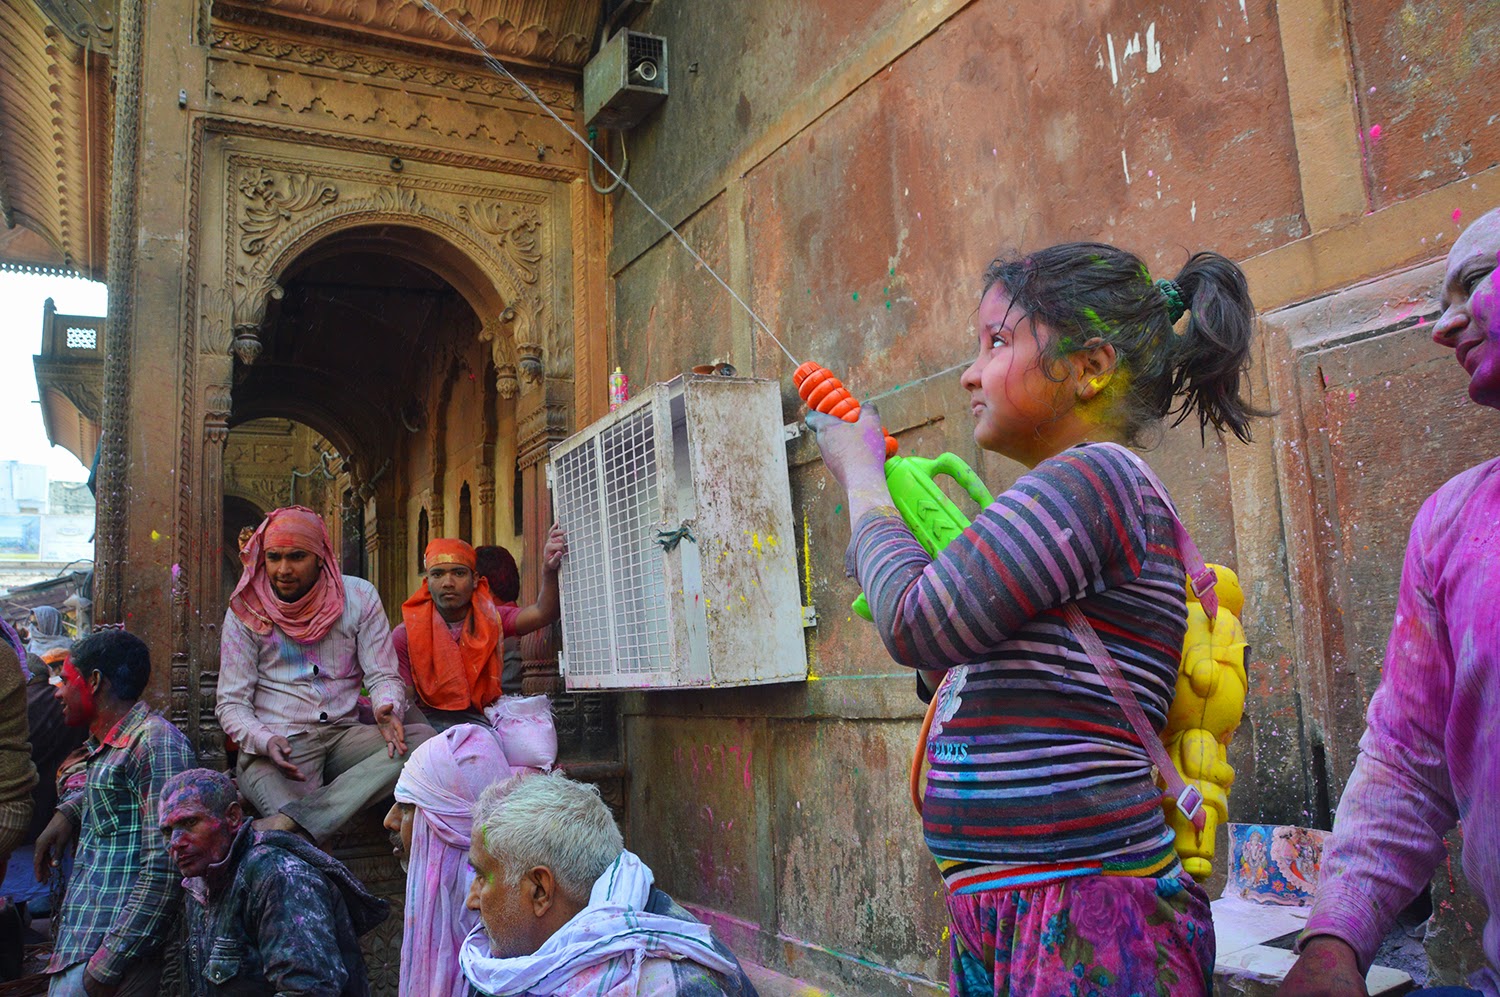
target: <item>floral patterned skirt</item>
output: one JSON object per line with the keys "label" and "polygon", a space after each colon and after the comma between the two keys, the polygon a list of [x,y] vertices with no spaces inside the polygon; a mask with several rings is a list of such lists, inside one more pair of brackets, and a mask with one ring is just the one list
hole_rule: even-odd
{"label": "floral patterned skirt", "polygon": [[1033,887],[993,890],[946,898],[952,921],[950,992],[957,997],[1180,997],[1210,993],[1215,955],[1215,944],[1208,897],[1185,872],[1158,879],[1099,875],[1057,881]]}

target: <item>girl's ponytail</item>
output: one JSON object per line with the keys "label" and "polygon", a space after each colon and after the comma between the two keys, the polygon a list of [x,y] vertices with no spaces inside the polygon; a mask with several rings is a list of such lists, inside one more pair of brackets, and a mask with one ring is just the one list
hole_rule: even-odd
{"label": "girl's ponytail", "polygon": [[[1251,441],[1250,418],[1270,414],[1252,407],[1241,395],[1241,378],[1249,368],[1251,339],[1255,324],[1255,312],[1244,273],[1234,262],[1214,252],[1195,252],[1173,281],[1179,291],[1189,319],[1183,333],[1172,340],[1170,363],[1173,395],[1177,397],[1175,426],[1196,412],[1203,433],[1210,424],[1221,434],[1227,430],[1246,443]],[[1170,288],[1163,288],[1164,297],[1171,299]]]}
{"label": "girl's ponytail", "polygon": [[[1113,412],[1128,440],[1139,443],[1167,417],[1175,414],[1174,426],[1196,413],[1203,435],[1210,425],[1221,435],[1228,430],[1245,443],[1251,440],[1250,419],[1270,414],[1252,407],[1242,395],[1242,377],[1248,368],[1255,313],[1244,272],[1228,258],[1213,252],[1196,252],[1173,281],[1153,281],[1140,258],[1116,247],[1097,243],[1068,243],[1043,249],[1020,258],[997,258],[984,274],[984,289],[999,283],[1015,305],[1054,332],[1043,345],[1044,370],[1051,376],[1061,358],[1103,340],[1115,348],[1116,362],[1127,374]],[[1184,312],[1190,316],[1181,336],[1174,331]]]}

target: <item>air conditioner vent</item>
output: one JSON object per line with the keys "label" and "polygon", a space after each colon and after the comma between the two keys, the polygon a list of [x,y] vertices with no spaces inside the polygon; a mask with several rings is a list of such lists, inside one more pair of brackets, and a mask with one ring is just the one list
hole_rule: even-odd
{"label": "air conditioner vent", "polygon": [[666,98],[668,91],[666,38],[627,30],[618,31],[584,67],[584,119],[589,126],[626,131],[635,126]]}

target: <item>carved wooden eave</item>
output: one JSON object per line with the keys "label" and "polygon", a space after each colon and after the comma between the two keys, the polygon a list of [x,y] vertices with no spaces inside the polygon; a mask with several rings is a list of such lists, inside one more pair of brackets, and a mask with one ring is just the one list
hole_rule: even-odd
{"label": "carved wooden eave", "polygon": [[91,466],[99,440],[103,406],[104,319],[100,317],[56,314],[49,298],[44,309],[42,349],[33,359],[44,426],[49,442],[67,449],[86,467]]}
{"label": "carved wooden eave", "polygon": [[[466,27],[495,56],[509,63],[579,71],[591,54],[593,42],[600,24],[601,0],[467,0],[463,3],[435,0],[444,16]],[[472,44],[417,0],[217,0],[213,4],[214,18],[253,22],[271,16],[298,26],[298,34],[331,32],[362,35],[387,44],[418,45],[472,52]]]}
{"label": "carved wooden eave", "polygon": [[109,175],[112,111],[107,57],[114,40],[113,3],[81,0],[0,0],[0,264],[23,268],[73,270],[97,280],[104,277],[109,206]]}

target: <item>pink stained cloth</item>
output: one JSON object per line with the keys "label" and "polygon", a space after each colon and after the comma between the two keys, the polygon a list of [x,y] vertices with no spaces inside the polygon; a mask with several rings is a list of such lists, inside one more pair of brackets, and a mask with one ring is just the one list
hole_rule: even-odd
{"label": "pink stained cloth", "polygon": [[1495,586],[1500,577],[1500,458],[1459,473],[1424,502],[1413,524],[1406,552],[1395,618],[1379,685],[1371,701],[1356,766],[1340,801],[1332,837],[1324,851],[1317,894],[1303,939],[1322,934],[1337,936],[1352,945],[1364,970],[1400,911],[1426,886],[1445,856],[1443,835],[1462,819],[1464,832],[1463,873],[1491,911],[1482,939],[1488,966],[1472,976],[1469,984],[1490,996],[1500,995],[1500,810],[1500,615],[1495,612]]}
{"label": "pink stained cloth", "polygon": [[458,960],[465,939],[478,923],[479,913],[466,910],[465,901],[474,875],[467,862],[474,804],[484,788],[513,774],[495,731],[485,725],[457,725],[424,743],[411,753],[394,790],[396,801],[415,805],[407,881],[399,992],[404,997],[467,997],[469,989]]}
{"label": "pink stained cloth", "polygon": [[[321,641],[344,613],[345,592],[337,556],[333,550],[322,517],[306,507],[292,506],[273,510],[254,532],[241,551],[242,574],[230,600],[230,609],[249,629],[263,636],[270,634],[274,627],[298,643],[311,644]],[[264,554],[266,548],[304,549],[320,558],[322,569],[311,590],[296,602],[284,602],[275,594],[265,567]]]}

